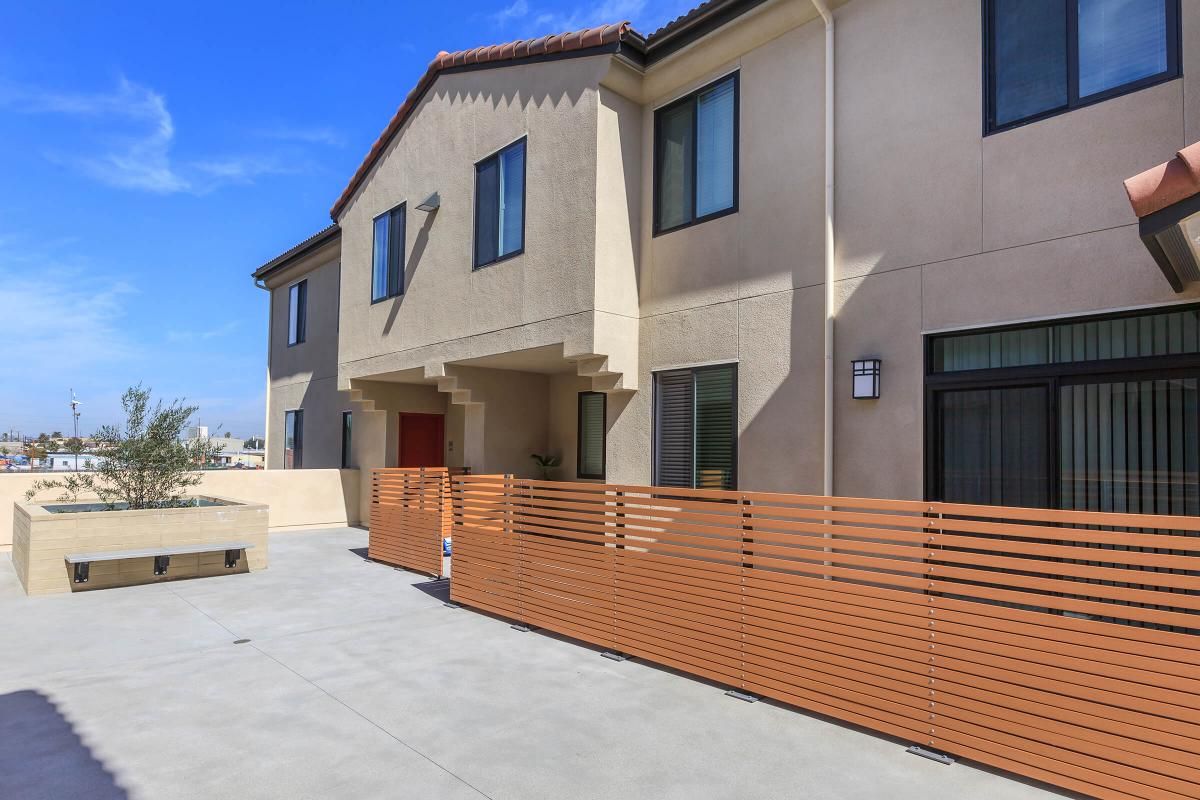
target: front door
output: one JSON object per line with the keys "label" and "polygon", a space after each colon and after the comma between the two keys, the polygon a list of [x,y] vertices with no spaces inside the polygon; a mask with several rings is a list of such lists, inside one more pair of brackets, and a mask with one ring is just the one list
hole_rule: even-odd
{"label": "front door", "polygon": [[411,468],[444,466],[444,419],[442,415],[434,414],[400,413],[399,418],[399,449],[397,466]]}

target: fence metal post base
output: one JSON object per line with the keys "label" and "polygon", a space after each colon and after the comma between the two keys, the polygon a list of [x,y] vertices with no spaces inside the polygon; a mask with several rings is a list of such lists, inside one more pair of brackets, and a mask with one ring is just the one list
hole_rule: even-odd
{"label": "fence metal post base", "polygon": [[749,703],[753,703],[758,702],[760,698],[758,696],[748,693],[731,689],[725,692],[725,695]]}
{"label": "fence metal post base", "polygon": [[531,626],[519,623],[510,625],[511,629],[521,632],[530,632],[536,629]]}
{"label": "fence metal post base", "polygon": [[601,654],[602,657],[618,662],[622,662],[630,659],[630,656],[616,651],[603,651]]}
{"label": "fence metal post base", "polygon": [[947,754],[932,750],[926,748],[918,745],[912,745],[906,749],[906,752],[912,754],[946,765],[951,765],[955,763],[955,759]]}

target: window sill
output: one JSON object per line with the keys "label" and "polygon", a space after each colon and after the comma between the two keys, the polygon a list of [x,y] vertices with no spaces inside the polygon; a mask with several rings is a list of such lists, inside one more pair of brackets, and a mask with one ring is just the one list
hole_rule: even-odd
{"label": "window sill", "polygon": [[985,118],[984,138],[1016,129],[1102,103],[1106,101],[1134,93],[1182,78],[1182,74],[1177,72],[1153,76],[1081,99],[1072,105],[1057,108],[1015,121],[1008,122],[998,126],[991,126]]}
{"label": "window sill", "polygon": [[479,264],[473,265],[472,272],[478,271],[513,259],[524,254],[525,250],[522,247],[521,249],[505,255],[493,260]]}
{"label": "window sill", "polygon": [[404,291],[384,297],[372,300],[371,303],[372,306],[389,301],[394,299],[404,297]]}

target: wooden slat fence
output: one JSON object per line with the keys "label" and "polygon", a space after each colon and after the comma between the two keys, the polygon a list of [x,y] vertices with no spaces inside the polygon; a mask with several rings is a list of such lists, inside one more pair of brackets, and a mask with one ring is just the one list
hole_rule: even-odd
{"label": "wooden slat fence", "polygon": [[378,561],[438,577],[443,573],[443,537],[451,535],[450,469],[444,468],[392,468],[371,470],[372,490],[370,511],[368,557]]}
{"label": "wooden slat fence", "polygon": [[450,595],[454,601],[867,727],[929,747],[1101,798],[1176,800],[1200,795],[1200,519],[1181,517],[1026,509],[903,501],[519,480],[479,475],[453,479],[455,559]]}

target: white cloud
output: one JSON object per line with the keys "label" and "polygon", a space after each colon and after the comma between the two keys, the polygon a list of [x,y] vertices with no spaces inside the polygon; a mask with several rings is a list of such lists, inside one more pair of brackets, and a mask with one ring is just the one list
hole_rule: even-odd
{"label": "white cloud", "polygon": [[509,22],[525,18],[529,12],[529,5],[527,0],[515,0],[512,4],[503,8],[489,16],[497,25],[503,26]]}
{"label": "white cloud", "polygon": [[647,35],[696,5],[699,0],[674,0],[650,3],[646,0],[607,0],[593,5],[578,5],[563,9],[530,4],[529,0],[516,0],[489,16],[499,29],[508,29],[523,35],[531,36],[570,31],[627,20],[632,21],[636,29]]}
{"label": "white cloud", "polygon": [[239,327],[238,321],[232,320],[216,327],[200,330],[175,330],[167,332],[167,341],[173,343],[185,343],[209,340],[231,334]]}
{"label": "white cloud", "polygon": [[262,138],[271,140],[340,147],[345,145],[345,138],[341,133],[330,127],[316,126],[312,127],[280,125],[257,130],[256,134]]}
{"label": "white cloud", "polygon": [[[88,120],[95,132],[69,151],[59,149],[45,153],[48,160],[74,168],[96,180],[114,187],[166,194],[185,192],[202,195],[223,185],[249,183],[261,175],[298,173],[310,167],[303,159],[282,160],[276,156],[223,154],[202,158],[179,159],[174,155],[175,125],[164,95],[122,77],[112,91],[92,93],[63,93],[0,85],[0,108],[7,107],[20,113],[60,115]],[[331,129],[280,127],[266,133],[266,138],[307,143],[333,143],[339,139]]]}

